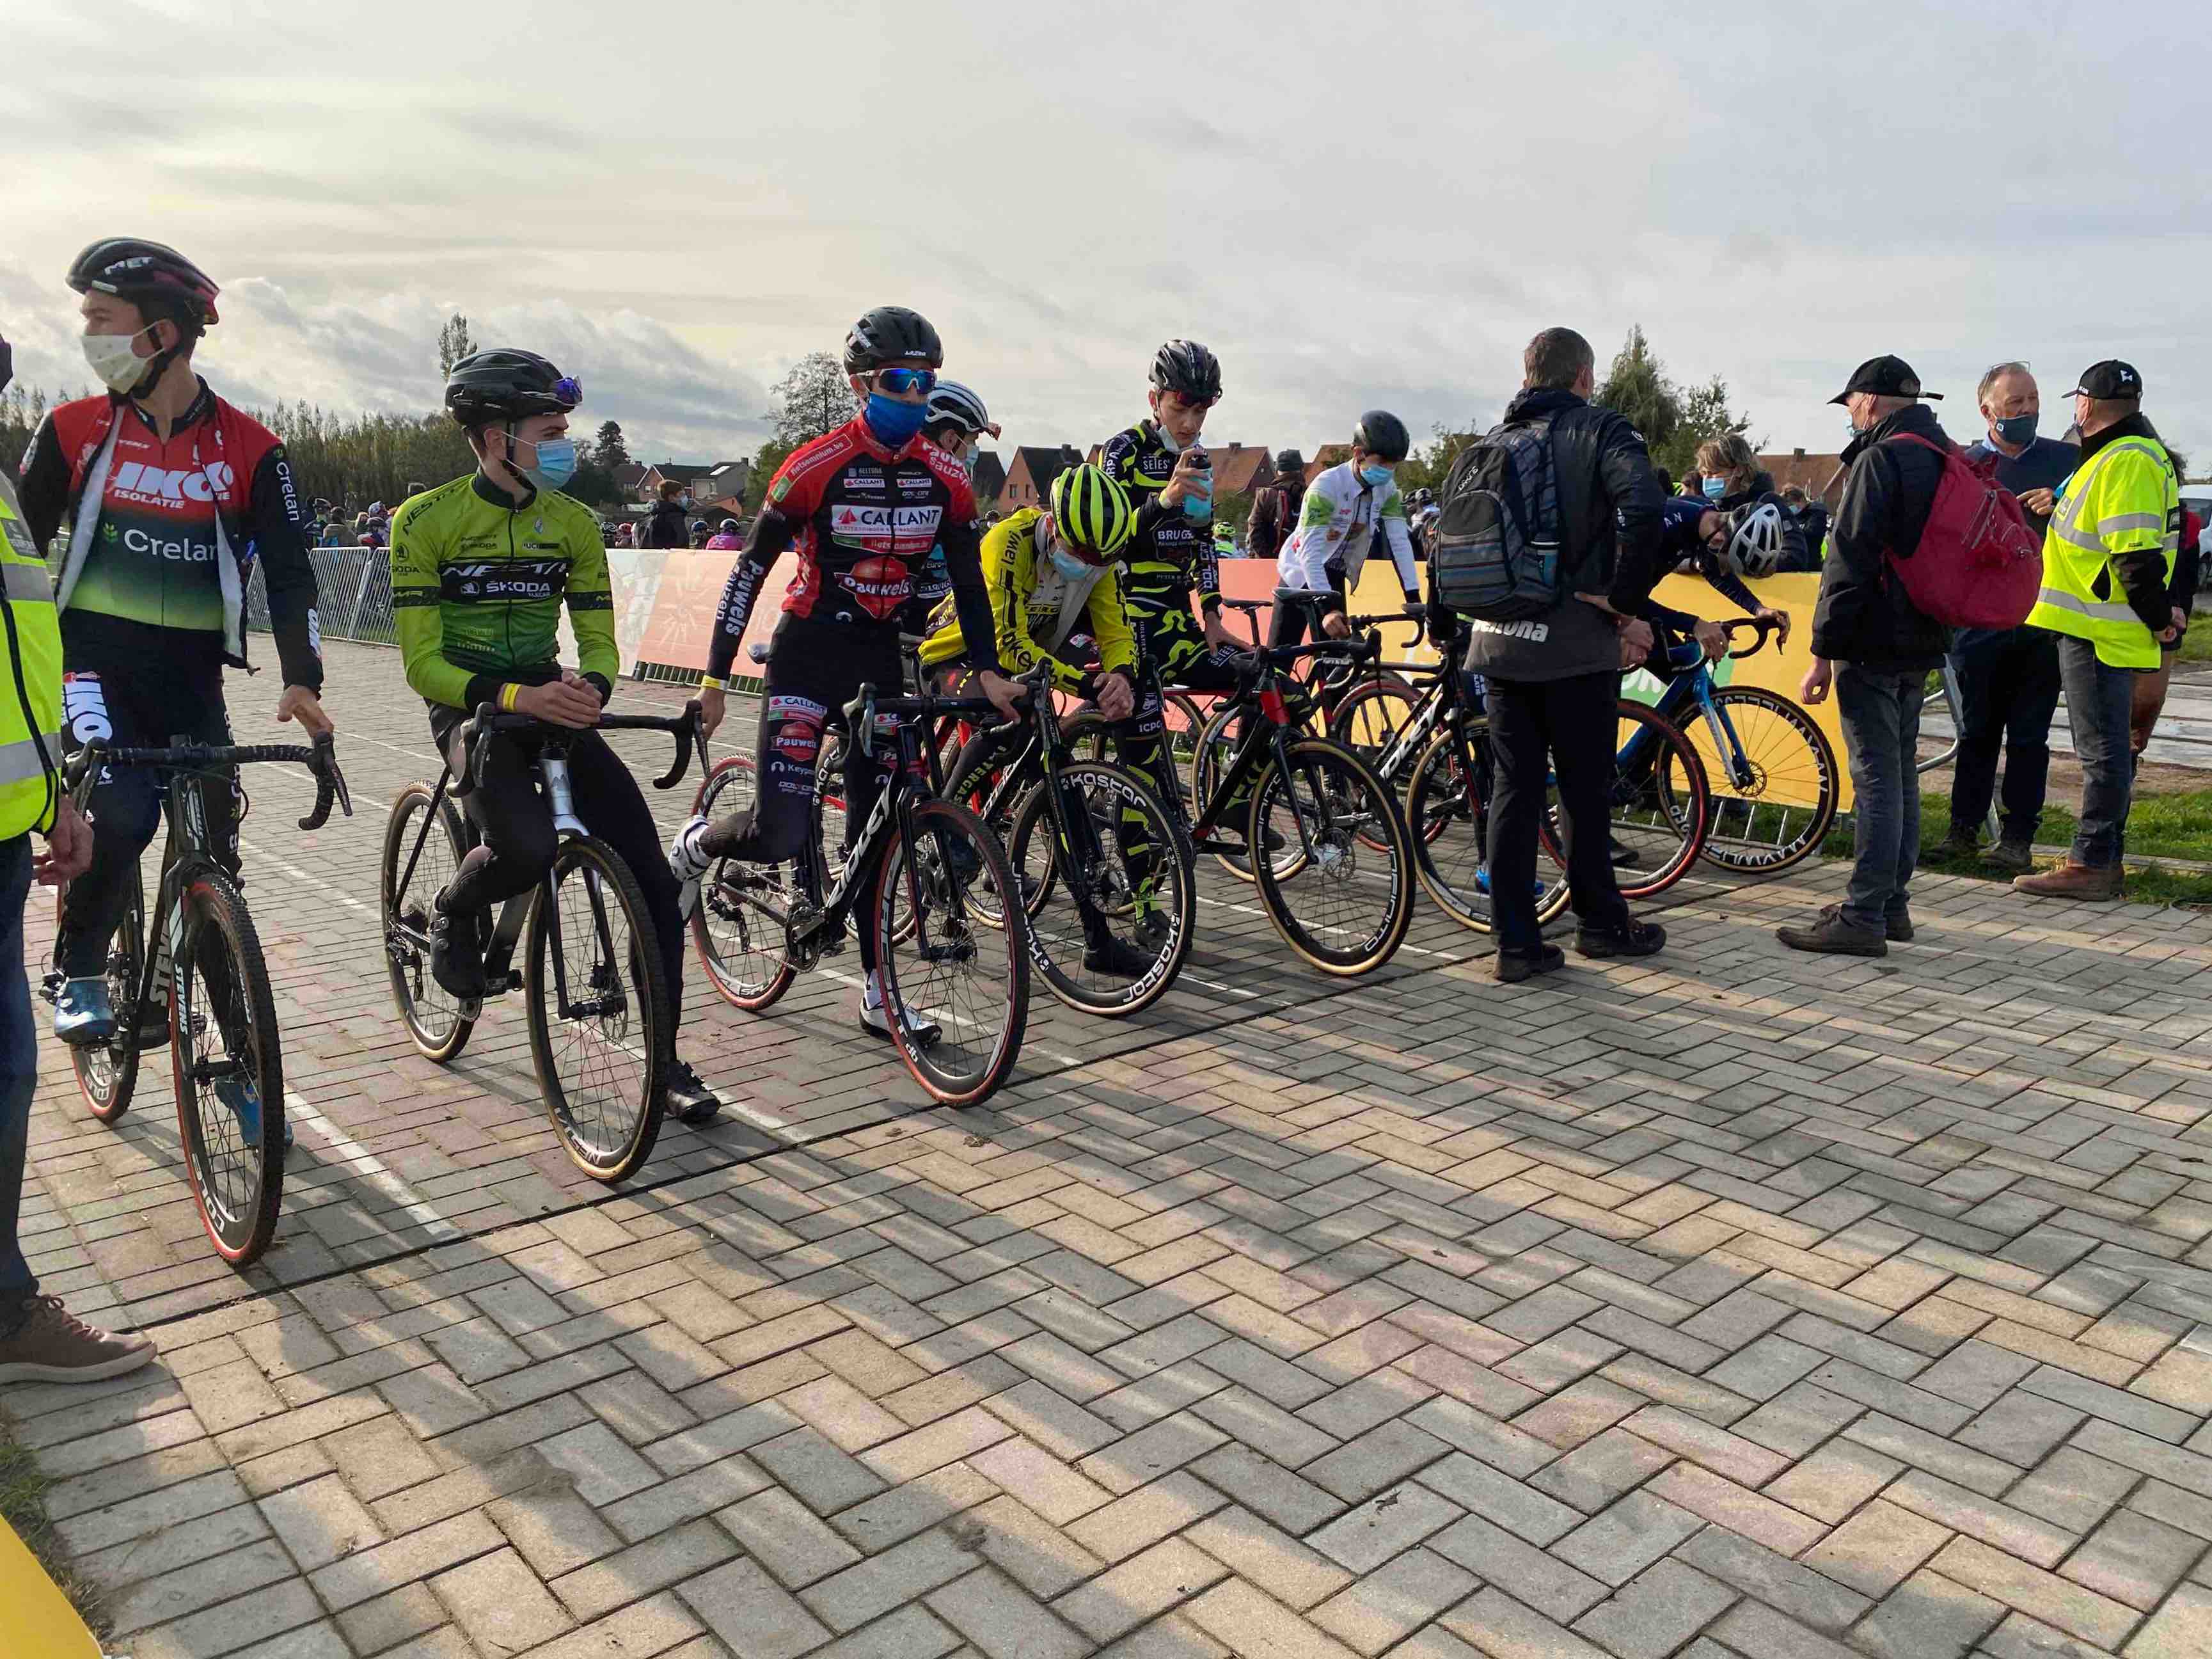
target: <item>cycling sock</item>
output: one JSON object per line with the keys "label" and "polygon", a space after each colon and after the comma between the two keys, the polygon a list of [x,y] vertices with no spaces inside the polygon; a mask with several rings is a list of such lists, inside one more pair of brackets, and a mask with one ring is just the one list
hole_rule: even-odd
{"label": "cycling sock", "polygon": [[878,975],[875,970],[870,970],[866,975],[863,991],[864,1006],[870,1008],[879,1008],[884,1005]]}

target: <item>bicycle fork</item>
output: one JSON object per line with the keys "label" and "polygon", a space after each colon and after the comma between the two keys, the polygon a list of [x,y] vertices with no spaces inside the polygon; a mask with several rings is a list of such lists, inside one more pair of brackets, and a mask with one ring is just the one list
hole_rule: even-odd
{"label": "bicycle fork", "polygon": [[[564,1021],[618,1016],[628,1009],[621,976],[614,963],[614,943],[604,887],[595,869],[582,872],[597,950],[591,976],[599,982],[587,988],[591,994],[579,1000],[571,998],[555,871],[548,870],[543,891],[547,909],[557,1006]],[[542,756],[540,763],[556,835],[580,836],[588,833],[574,809],[568,768],[564,756],[550,753]]]}

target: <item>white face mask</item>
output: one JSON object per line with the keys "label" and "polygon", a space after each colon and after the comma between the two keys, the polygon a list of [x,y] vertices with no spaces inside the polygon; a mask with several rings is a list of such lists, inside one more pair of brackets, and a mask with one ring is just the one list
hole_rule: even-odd
{"label": "white face mask", "polygon": [[151,331],[152,325],[128,335],[90,334],[82,337],[82,352],[90,368],[113,392],[127,395],[133,391],[145,376],[151,360],[137,356],[131,346],[139,335]]}

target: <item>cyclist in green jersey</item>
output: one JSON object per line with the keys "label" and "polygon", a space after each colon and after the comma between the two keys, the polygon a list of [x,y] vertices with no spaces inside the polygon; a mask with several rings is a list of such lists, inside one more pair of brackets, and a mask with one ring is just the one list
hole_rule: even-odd
{"label": "cyclist in green jersey", "polygon": [[[582,388],[541,356],[497,349],[465,357],[450,373],[444,401],[480,460],[477,471],[405,501],[392,521],[391,562],[394,612],[408,684],[428,702],[432,734],[459,769],[459,728],[483,702],[575,731],[568,755],[576,811],[628,864],[643,894],[662,954],[676,1022],[680,1022],[684,945],[678,890],[650,811],[629,769],[592,727],[621,672],[605,550],[595,514],[558,489],[576,471],[576,445],[564,434]],[[480,839],[436,901],[430,925],[432,972],[441,988],[459,999],[486,994],[482,954],[493,908],[537,884],[556,854],[557,833],[534,780],[535,739],[504,732],[486,738],[481,779],[459,801]],[[722,1104],[689,1065],[671,1056],[667,1096],[670,1110],[687,1124],[708,1121]],[[578,669],[559,663],[556,627],[564,603],[578,646]]]}

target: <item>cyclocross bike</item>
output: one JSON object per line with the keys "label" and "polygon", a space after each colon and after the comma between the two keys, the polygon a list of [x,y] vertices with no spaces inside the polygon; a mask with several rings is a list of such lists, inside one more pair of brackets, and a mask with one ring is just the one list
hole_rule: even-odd
{"label": "cyclocross bike", "polygon": [[[106,1124],[120,1119],[132,1099],[141,1052],[168,1043],[185,1164],[202,1224],[217,1252],[235,1267],[258,1261],[273,1237],[281,1205],[286,1128],[281,1036],[262,948],[234,867],[210,845],[204,789],[233,787],[222,768],[263,763],[304,764],[317,781],[316,805],[298,827],[312,832],[325,823],[334,801],[350,817],[350,800],[329,732],[307,745],[112,747],[96,738],[64,763],[64,781],[82,809],[106,767],[149,767],[164,773],[162,804],[168,830],[154,911],[151,952],[143,892],[134,873],[129,904],[110,949],[106,975],[117,1028],[107,1043],[70,1048],[77,1080],[93,1115]],[[43,990],[51,1002],[64,982],[58,954]]]}
{"label": "cyclocross bike", "polygon": [[[846,738],[872,757],[877,743],[896,740],[898,761],[824,893],[823,795],[817,789],[807,844],[793,864],[768,867],[719,859],[703,878],[690,928],[710,981],[733,1006],[761,1012],[779,1000],[798,975],[846,946],[849,916],[865,904],[859,925],[873,930],[882,995],[937,1030],[933,1037],[898,1017],[887,1021],[896,1048],[915,1080],[937,1101],[958,1107],[979,1104],[1000,1086],[1018,1060],[1028,1012],[1030,962],[1024,927],[1006,925],[1008,896],[1018,892],[1003,848],[970,810],[935,793],[924,738],[944,715],[981,720],[997,718],[987,698],[882,695],[866,684],[842,711]],[[693,811],[715,817],[757,799],[754,756],[739,753],[718,763],[702,785]],[[896,724],[895,739],[878,723]]]}
{"label": "cyclocross bike", "polygon": [[[453,802],[480,777],[484,738],[511,733],[535,739],[534,769],[560,839],[555,859],[536,886],[501,905],[484,953],[483,971],[492,994],[525,988],[532,1061],[548,1115],[573,1163],[594,1179],[611,1184],[635,1172],[650,1153],[661,1125],[678,988],[668,985],[653,924],[633,872],[611,846],[593,836],[575,812],[566,750],[575,732],[483,704],[459,732],[463,786],[457,783],[451,759],[434,786],[416,782],[402,788],[392,806],[381,860],[383,933],[391,987],[399,1014],[420,1053],[443,1065],[459,1055],[483,1012],[481,1000],[453,998],[430,975],[428,926],[434,896],[449,883],[479,836]],[[704,744],[696,701],[678,716],[600,715],[597,731],[663,731],[676,742],[674,765],[655,787],[675,787]],[[524,969],[513,967],[518,943],[525,945]]]}

